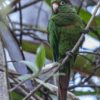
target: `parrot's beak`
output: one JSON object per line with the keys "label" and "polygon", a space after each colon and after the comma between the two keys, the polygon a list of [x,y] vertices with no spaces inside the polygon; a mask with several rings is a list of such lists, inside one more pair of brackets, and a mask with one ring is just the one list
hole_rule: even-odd
{"label": "parrot's beak", "polygon": [[52,8],[55,14],[59,12],[58,11],[59,6],[57,2],[53,2],[55,3],[52,3]]}

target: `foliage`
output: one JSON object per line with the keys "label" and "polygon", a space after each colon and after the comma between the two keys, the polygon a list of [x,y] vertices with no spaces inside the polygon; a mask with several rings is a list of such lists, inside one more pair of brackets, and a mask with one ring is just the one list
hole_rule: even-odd
{"label": "foliage", "polygon": [[37,67],[41,70],[41,69],[45,63],[45,50],[43,45],[41,45],[37,50],[36,63]]}
{"label": "foliage", "polygon": [[51,8],[51,0],[45,0],[45,1]]}
{"label": "foliage", "polygon": [[[14,92],[11,92],[12,99],[14,100],[22,100],[23,98],[24,97]],[[20,98],[21,99],[19,99],[19,98]]]}
{"label": "foliage", "polygon": [[[31,52],[32,53],[36,53],[36,51],[38,47],[40,44],[33,42],[34,43],[27,41],[23,41],[22,45],[23,44],[22,46],[24,51]],[[53,55],[51,50],[50,47],[49,47],[45,45],[45,50],[46,58],[51,59],[49,60],[53,60]]]}
{"label": "foliage", "polygon": [[[41,45],[41,46],[37,48],[37,53],[36,60],[36,64],[35,65],[32,63],[28,61],[21,61],[18,63],[23,63],[29,67],[33,72],[35,74],[34,78],[40,75],[39,73],[41,70],[41,69],[45,63],[45,50],[43,45]],[[31,75],[27,74],[21,76],[19,76],[19,79],[23,80],[21,79],[27,79],[31,78]]]}
{"label": "foliage", "polygon": [[[50,74],[42,74],[38,73],[42,70],[40,69],[44,69],[42,68],[45,63],[45,49],[43,45],[42,45],[38,47],[37,50],[36,60],[36,64],[35,65],[32,63],[28,61],[19,61],[19,63],[23,63],[23,64],[27,65],[27,67],[31,69],[34,75],[33,78],[32,75],[33,74],[25,74],[21,76],[18,77],[18,79],[22,80],[29,79],[31,79],[29,78],[34,79],[43,85],[47,88],[52,91],[52,89],[48,86],[44,83],[46,82],[41,82],[40,80],[36,79],[36,77],[41,76],[53,76],[64,75],[66,75],[62,73]],[[52,66],[57,65],[59,65],[59,63],[53,63]]]}

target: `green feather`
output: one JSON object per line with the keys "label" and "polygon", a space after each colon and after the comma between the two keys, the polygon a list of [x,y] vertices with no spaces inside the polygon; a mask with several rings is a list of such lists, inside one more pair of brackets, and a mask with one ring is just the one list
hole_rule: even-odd
{"label": "green feather", "polygon": [[[54,56],[56,53],[56,43],[58,40],[58,34],[57,36],[58,30],[58,26],[54,23],[52,19],[49,20],[48,29],[48,34],[49,32],[48,36],[48,40],[51,46],[51,50],[52,48],[54,58],[56,57]],[[52,35],[52,33],[53,33],[53,34]]]}

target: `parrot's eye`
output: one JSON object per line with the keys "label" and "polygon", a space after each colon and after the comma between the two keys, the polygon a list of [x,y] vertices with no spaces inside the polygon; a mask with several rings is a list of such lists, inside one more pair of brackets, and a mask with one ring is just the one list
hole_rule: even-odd
{"label": "parrot's eye", "polygon": [[66,2],[62,1],[61,0],[60,5],[65,5],[65,3]]}

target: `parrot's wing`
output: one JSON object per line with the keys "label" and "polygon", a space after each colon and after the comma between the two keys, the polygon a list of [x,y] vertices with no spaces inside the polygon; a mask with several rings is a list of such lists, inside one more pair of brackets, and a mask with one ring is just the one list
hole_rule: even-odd
{"label": "parrot's wing", "polygon": [[57,55],[58,57],[58,50],[57,52],[58,48],[58,35],[59,37],[57,30],[58,26],[56,25],[52,19],[49,20],[48,29],[48,37],[47,35],[48,39],[48,40],[51,46],[52,52],[53,50],[54,59],[56,59],[55,56]]}

